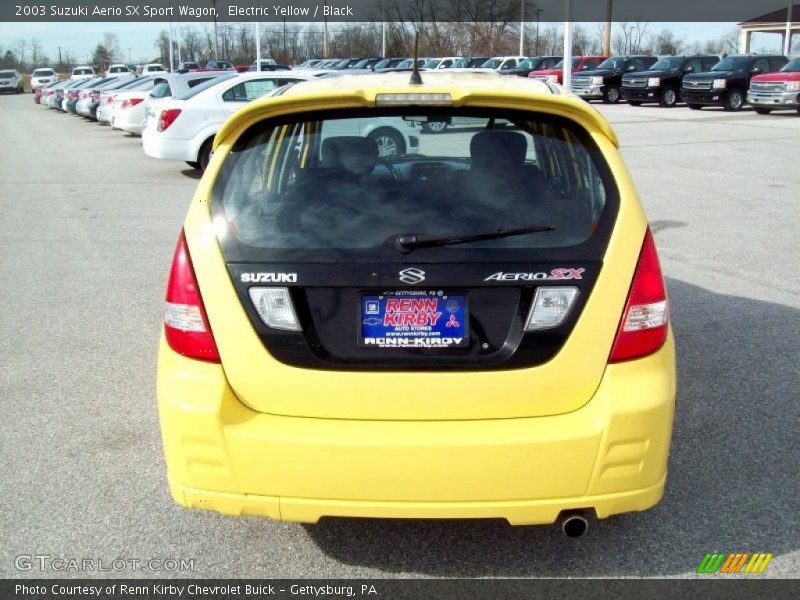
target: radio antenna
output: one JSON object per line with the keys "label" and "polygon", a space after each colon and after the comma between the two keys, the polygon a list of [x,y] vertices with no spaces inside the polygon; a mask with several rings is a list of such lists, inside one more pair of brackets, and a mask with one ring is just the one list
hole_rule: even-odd
{"label": "radio antenna", "polygon": [[423,83],[421,77],[418,65],[419,45],[419,31],[417,31],[415,37],[415,42],[413,64],[413,69],[410,80],[410,85],[419,85]]}

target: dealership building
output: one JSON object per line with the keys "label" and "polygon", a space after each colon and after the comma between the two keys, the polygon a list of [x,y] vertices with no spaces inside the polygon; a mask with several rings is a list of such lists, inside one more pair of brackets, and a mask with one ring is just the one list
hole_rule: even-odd
{"label": "dealership building", "polygon": [[[751,42],[753,33],[778,33],[781,37],[783,54],[800,53],[800,6],[790,3],[787,8],[779,10],[739,23],[740,30],[739,49],[740,53],[748,55],[751,51]],[[791,7],[791,15],[788,14]],[[794,35],[794,45],[792,45]]]}

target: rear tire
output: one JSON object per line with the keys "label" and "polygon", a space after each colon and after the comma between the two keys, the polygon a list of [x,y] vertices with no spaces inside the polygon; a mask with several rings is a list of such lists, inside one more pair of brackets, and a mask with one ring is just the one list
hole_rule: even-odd
{"label": "rear tire", "polygon": [[773,109],[760,107],[755,107],[754,109],[757,114],[763,115],[767,115],[771,113]]}
{"label": "rear tire", "polygon": [[422,123],[422,131],[426,133],[443,133],[448,128],[448,124],[444,121],[431,121]]}
{"label": "rear tire", "polygon": [[724,110],[730,112],[737,112],[741,110],[744,104],[744,94],[739,90],[734,88],[728,93],[725,101]]}
{"label": "rear tire", "polygon": [[665,87],[660,94],[659,103],[660,106],[669,108],[674,107],[677,103],[677,99],[678,97],[676,91],[670,87]]}
{"label": "rear tire", "polygon": [[208,166],[211,158],[212,150],[213,138],[209,138],[202,145],[198,154],[198,163],[200,170],[204,172]]}
{"label": "rear tire", "polygon": [[620,97],[620,92],[618,86],[606,86],[606,87],[603,93],[603,102],[607,104],[615,104],[619,103]]}
{"label": "rear tire", "polygon": [[371,132],[367,138],[374,140],[378,146],[379,157],[384,158],[403,156],[406,152],[406,145],[402,135],[392,128],[384,127]]}
{"label": "rear tire", "polygon": [[688,108],[689,108],[692,110],[700,110],[703,108],[702,105],[694,104],[687,104]]}

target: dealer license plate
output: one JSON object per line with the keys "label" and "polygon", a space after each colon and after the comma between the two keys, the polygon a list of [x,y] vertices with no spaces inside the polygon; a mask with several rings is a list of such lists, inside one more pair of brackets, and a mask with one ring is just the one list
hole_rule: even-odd
{"label": "dealer license plate", "polygon": [[468,345],[468,304],[466,295],[449,294],[441,291],[405,291],[389,292],[378,295],[364,295],[361,300],[360,313],[361,329],[359,343],[364,346],[380,348],[442,348],[463,347]]}

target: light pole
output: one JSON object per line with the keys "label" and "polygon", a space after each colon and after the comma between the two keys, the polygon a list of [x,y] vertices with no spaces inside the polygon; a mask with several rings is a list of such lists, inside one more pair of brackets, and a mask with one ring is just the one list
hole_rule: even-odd
{"label": "light pole", "polygon": [[520,0],[520,28],[519,51],[519,56],[524,56],[524,35],[525,31],[524,29],[525,7],[525,0]]}
{"label": "light pole", "polygon": [[382,59],[386,57],[386,25],[385,4],[385,0],[382,0],[382,36],[381,55]]}
{"label": "light pole", "polygon": [[169,25],[169,67],[168,71],[171,73],[174,67],[173,58],[173,38],[172,25],[172,21],[170,18]]}
{"label": "light pole", "polygon": [[603,51],[604,56],[611,56],[611,34],[613,10],[613,0],[606,0],[606,18],[604,30]]}
{"label": "light pole", "polygon": [[261,52],[260,29],[260,24],[257,20],[255,23],[256,49],[256,71],[261,71]]}
{"label": "light pole", "polygon": [[540,52],[540,40],[539,36],[540,26],[540,15],[545,11],[542,9],[537,9],[536,12],[537,21],[536,24],[536,42],[535,55],[539,56]]}
{"label": "light pole", "polygon": [[572,52],[572,27],[571,4],[572,0],[565,0],[565,18],[564,27],[563,60],[563,77],[562,75],[563,86],[567,89],[571,89],[571,74]]}
{"label": "light pole", "polygon": [[214,36],[213,45],[214,59],[217,60],[218,58],[218,37],[216,5],[216,0],[211,0],[212,6],[214,10],[213,29]]}
{"label": "light pole", "polygon": [[[327,16],[324,16],[323,41],[323,58],[328,58],[328,25]],[[323,3],[325,8],[324,13],[327,13],[327,0]]]}

